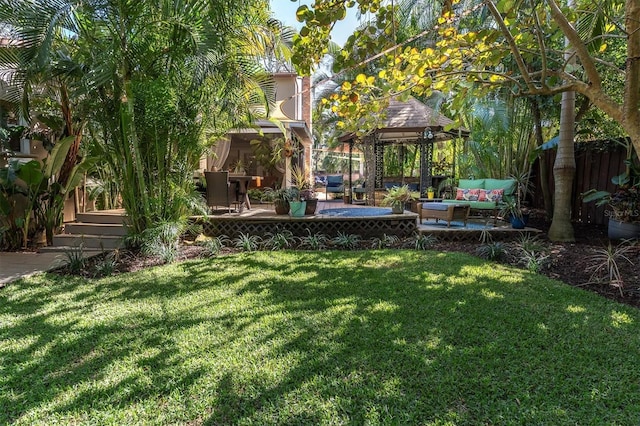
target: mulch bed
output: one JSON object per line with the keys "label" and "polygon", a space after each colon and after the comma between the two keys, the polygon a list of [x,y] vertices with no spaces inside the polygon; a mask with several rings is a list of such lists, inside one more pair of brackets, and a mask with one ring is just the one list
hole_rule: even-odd
{"label": "mulch bed", "polygon": [[[594,275],[593,270],[598,263],[593,257],[599,254],[610,244],[605,227],[588,224],[574,224],[574,232],[576,241],[572,243],[554,243],[543,237],[542,240],[550,256],[549,261],[539,272],[552,278],[582,289],[595,292],[605,297],[633,306],[640,308],[640,255],[640,243],[631,244],[626,256],[630,262],[620,258],[617,262],[620,275],[623,279],[623,287],[619,288],[610,284],[606,276]],[[436,248],[443,251],[457,251],[476,255],[476,250],[481,243],[439,243]],[[538,220],[527,225],[542,230],[546,233],[549,224],[542,220]],[[509,258],[506,262],[517,266],[523,266]],[[612,246],[616,247],[616,242],[611,242]]]}
{"label": "mulch bed", "polygon": [[[623,282],[623,287],[612,286],[606,276],[594,276],[593,269],[598,263],[593,257],[608,247],[609,241],[604,227],[582,224],[574,224],[576,241],[572,243],[553,243],[542,237],[541,241],[549,258],[538,271],[542,274],[582,289],[595,292],[605,297],[636,307],[640,306],[640,244],[631,244],[626,256],[631,262],[621,259],[617,263]],[[122,249],[118,255],[118,261],[114,273],[134,271],[162,264],[159,258],[139,256]],[[432,247],[435,251],[462,252],[477,256],[477,248],[483,244],[479,242],[437,242]],[[194,245],[182,245],[177,260],[184,260],[208,256],[202,247]],[[535,220],[530,226],[547,231],[549,225],[543,220]],[[520,267],[524,267],[517,257],[508,257],[501,262]],[[221,255],[239,251],[232,248],[224,248]],[[88,264],[83,275],[89,276],[94,269]],[[361,244],[361,248],[370,248],[370,241],[364,240]],[[92,263],[101,262],[101,257],[91,259]],[[69,273],[61,269],[59,273]],[[399,242],[398,247],[403,245]]]}

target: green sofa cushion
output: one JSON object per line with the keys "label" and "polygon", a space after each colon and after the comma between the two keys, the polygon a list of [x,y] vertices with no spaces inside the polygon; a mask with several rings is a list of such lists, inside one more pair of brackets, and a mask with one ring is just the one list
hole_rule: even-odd
{"label": "green sofa cushion", "polygon": [[485,186],[483,187],[486,189],[504,189],[504,195],[513,195],[515,188],[515,180],[511,179],[484,179]]}
{"label": "green sofa cushion", "polygon": [[446,200],[446,203],[464,204],[468,204],[473,209],[492,210],[497,207],[495,202],[485,201],[477,201],[455,200]]}
{"label": "green sofa cushion", "polygon": [[[485,179],[460,179],[459,182],[458,187],[466,189],[484,189],[485,187]],[[493,188],[488,188],[491,189],[495,189]]]}

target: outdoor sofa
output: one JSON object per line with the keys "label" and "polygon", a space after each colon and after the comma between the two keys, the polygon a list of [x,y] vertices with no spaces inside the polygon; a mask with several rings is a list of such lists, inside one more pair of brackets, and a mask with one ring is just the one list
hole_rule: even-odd
{"label": "outdoor sofa", "polygon": [[492,214],[494,221],[494,226],[496,225],[499,212],[506,200],[513,199],[516,187],[516,182],[512,179],[499,179],[488,178],[484,179],[460,179],[455,192],[455,199],[445,201],[448,203],[469,204],[472,212],[483,214]]}

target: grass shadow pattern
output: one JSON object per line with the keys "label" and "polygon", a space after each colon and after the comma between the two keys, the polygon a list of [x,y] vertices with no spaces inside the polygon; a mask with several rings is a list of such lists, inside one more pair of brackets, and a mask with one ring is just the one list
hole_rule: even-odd
{"label": "grass shadow pattern", "polygon": [[273,252],[246,253],[178,264],[97,280],[42,275],[10,285],[0,293],[0,423],[31,424],[71,423],[164,424],[483,424],[633,424],[640,416],[640,373],[636,366],[640,349],[640,312],[534,274],[490,263],[458,253],[379,251]]}

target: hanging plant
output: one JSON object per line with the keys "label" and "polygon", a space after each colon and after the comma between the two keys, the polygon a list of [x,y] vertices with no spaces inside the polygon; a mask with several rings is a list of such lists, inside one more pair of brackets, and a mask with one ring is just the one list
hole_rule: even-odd
{"label": "hanging plant", "polygon": [[284,142],[283,147],[283,154],[284,156],[289,158],[293,156],[295,151],[293,147],[292,140],[288,139]]}

